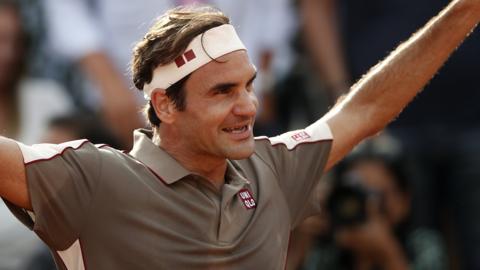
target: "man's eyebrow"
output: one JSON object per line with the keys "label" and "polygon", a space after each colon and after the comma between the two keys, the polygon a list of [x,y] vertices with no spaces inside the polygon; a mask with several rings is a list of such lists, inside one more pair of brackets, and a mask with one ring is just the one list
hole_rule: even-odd
{"label": "man's eyebrow", "polygon": [[220,83],[215,85],[210,89],[213,90],[219,90],[226,89],[237,86],[237,83]]}
{"label": "man's eyebrow", "polygon": [[258,73],[256,70],[255,72],[251,78],[248,82],[247,85],[252,84],[250,83],[254,83],[253,82],[256,78]]}
{"label": "man's eyebrow", "polygon": [[[215,85],[210,89],[212,90],[216,90],[225,89],[237,86],[239,84],[237,83],[219,83]],[[247,83],[247,85],[249,85],[255,80],[257,76],[257,72],[255,72],[253,76],[251,78]]]}

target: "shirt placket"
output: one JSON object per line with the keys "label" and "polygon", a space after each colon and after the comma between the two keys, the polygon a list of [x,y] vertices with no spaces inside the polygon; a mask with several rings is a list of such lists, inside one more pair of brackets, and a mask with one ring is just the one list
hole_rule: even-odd
{"label": "shirt placket", "polygon": [[218,235],[219,244],[229,244],[234,240],[247,224],[254,209],[248,209],[241,201],[238,197],[239,191],[246,189],[251,190],[249,181],[238,175],[236,175],[231,179],[229,183],[223,186],[220,210],[220,221]]}

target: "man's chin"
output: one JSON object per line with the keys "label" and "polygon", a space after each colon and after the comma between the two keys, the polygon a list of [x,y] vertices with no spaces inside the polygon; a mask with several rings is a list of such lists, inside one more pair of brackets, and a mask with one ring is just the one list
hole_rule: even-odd
{"label": "man's chin", "polygon": [[252,140],[247,142],[243,143],[240,145],[236,145],[227,150],[227,158],[233,160],[238,160],[245,159],[251,156],[254,152],[254,141]]}
{"label": "man's chin", "polygon": [[252,151],[248,153],[237,153],[233,155],[229,155],[228,159],[233,160],[241,160],[249,158],[253,153],[253,151]]}

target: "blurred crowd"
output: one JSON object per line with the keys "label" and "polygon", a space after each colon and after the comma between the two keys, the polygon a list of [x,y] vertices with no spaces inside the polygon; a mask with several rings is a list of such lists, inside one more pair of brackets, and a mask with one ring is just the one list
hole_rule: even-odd
{"label": "blurred crowd", "polygon": [[[55,143],[82,138],[127,150],[132,146],[132,129],[146,126],[141,112],[145,102],[142,93],[133,86],[128,68],[134,43],[141,39],[155,18],[176,5],[207,4],[217,7],[229,15],[259,72],[254,86],[261,103],[254,135],[276,135],[286,131],[304,127],[322,116],[365,73],[445,6],[449,0],[167,0],[0,0],[0,134],[27,143]],[[324,179],[317,192],[325,210],[323,215],[310,218],[292,232],[286,269],[480,269],[480,112],[477,73],[480,69],[480,34],[477,30],[457,51],[424,90],[387,130],[359,146]],[[34,235],[21,226],[1,202],[0,211],[0,269],[55,269],[48,251]]]}

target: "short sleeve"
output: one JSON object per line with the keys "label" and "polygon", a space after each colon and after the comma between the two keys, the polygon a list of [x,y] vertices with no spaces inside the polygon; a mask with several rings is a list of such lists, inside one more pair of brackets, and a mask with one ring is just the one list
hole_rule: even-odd
{"label": "short sleeve", "polygon": [[305,129],[301,130],[291,131],[272,138],[262,137],[257,138],[256,147],[256,153],[275,173],[280,187],[285,197],[292,218],[291,222],[293,227],[297,225],[305,218],[310,215],[314,214],[320,210],[320,201],[318,195],[315,191],[318,183],[323,174],[326,163],[328,159],[333,138],[329,128],[327,124],[319,120]]}
{"label": "short sleeve", "polygon": [[57,250],[63,250],[68,247],[79,237],[82,228],[88,218],[89,208],[97,187],[101,168],[101,161],[99,151],[96,146],[85,140],[80,140],[57,145],[49,144],[40,144],[29,146],[19,143],[24,161],[29,194],[33,209],[33,213],[29,213],[8,203],[9,208],[23,223],[33,229],[46,244]]}

